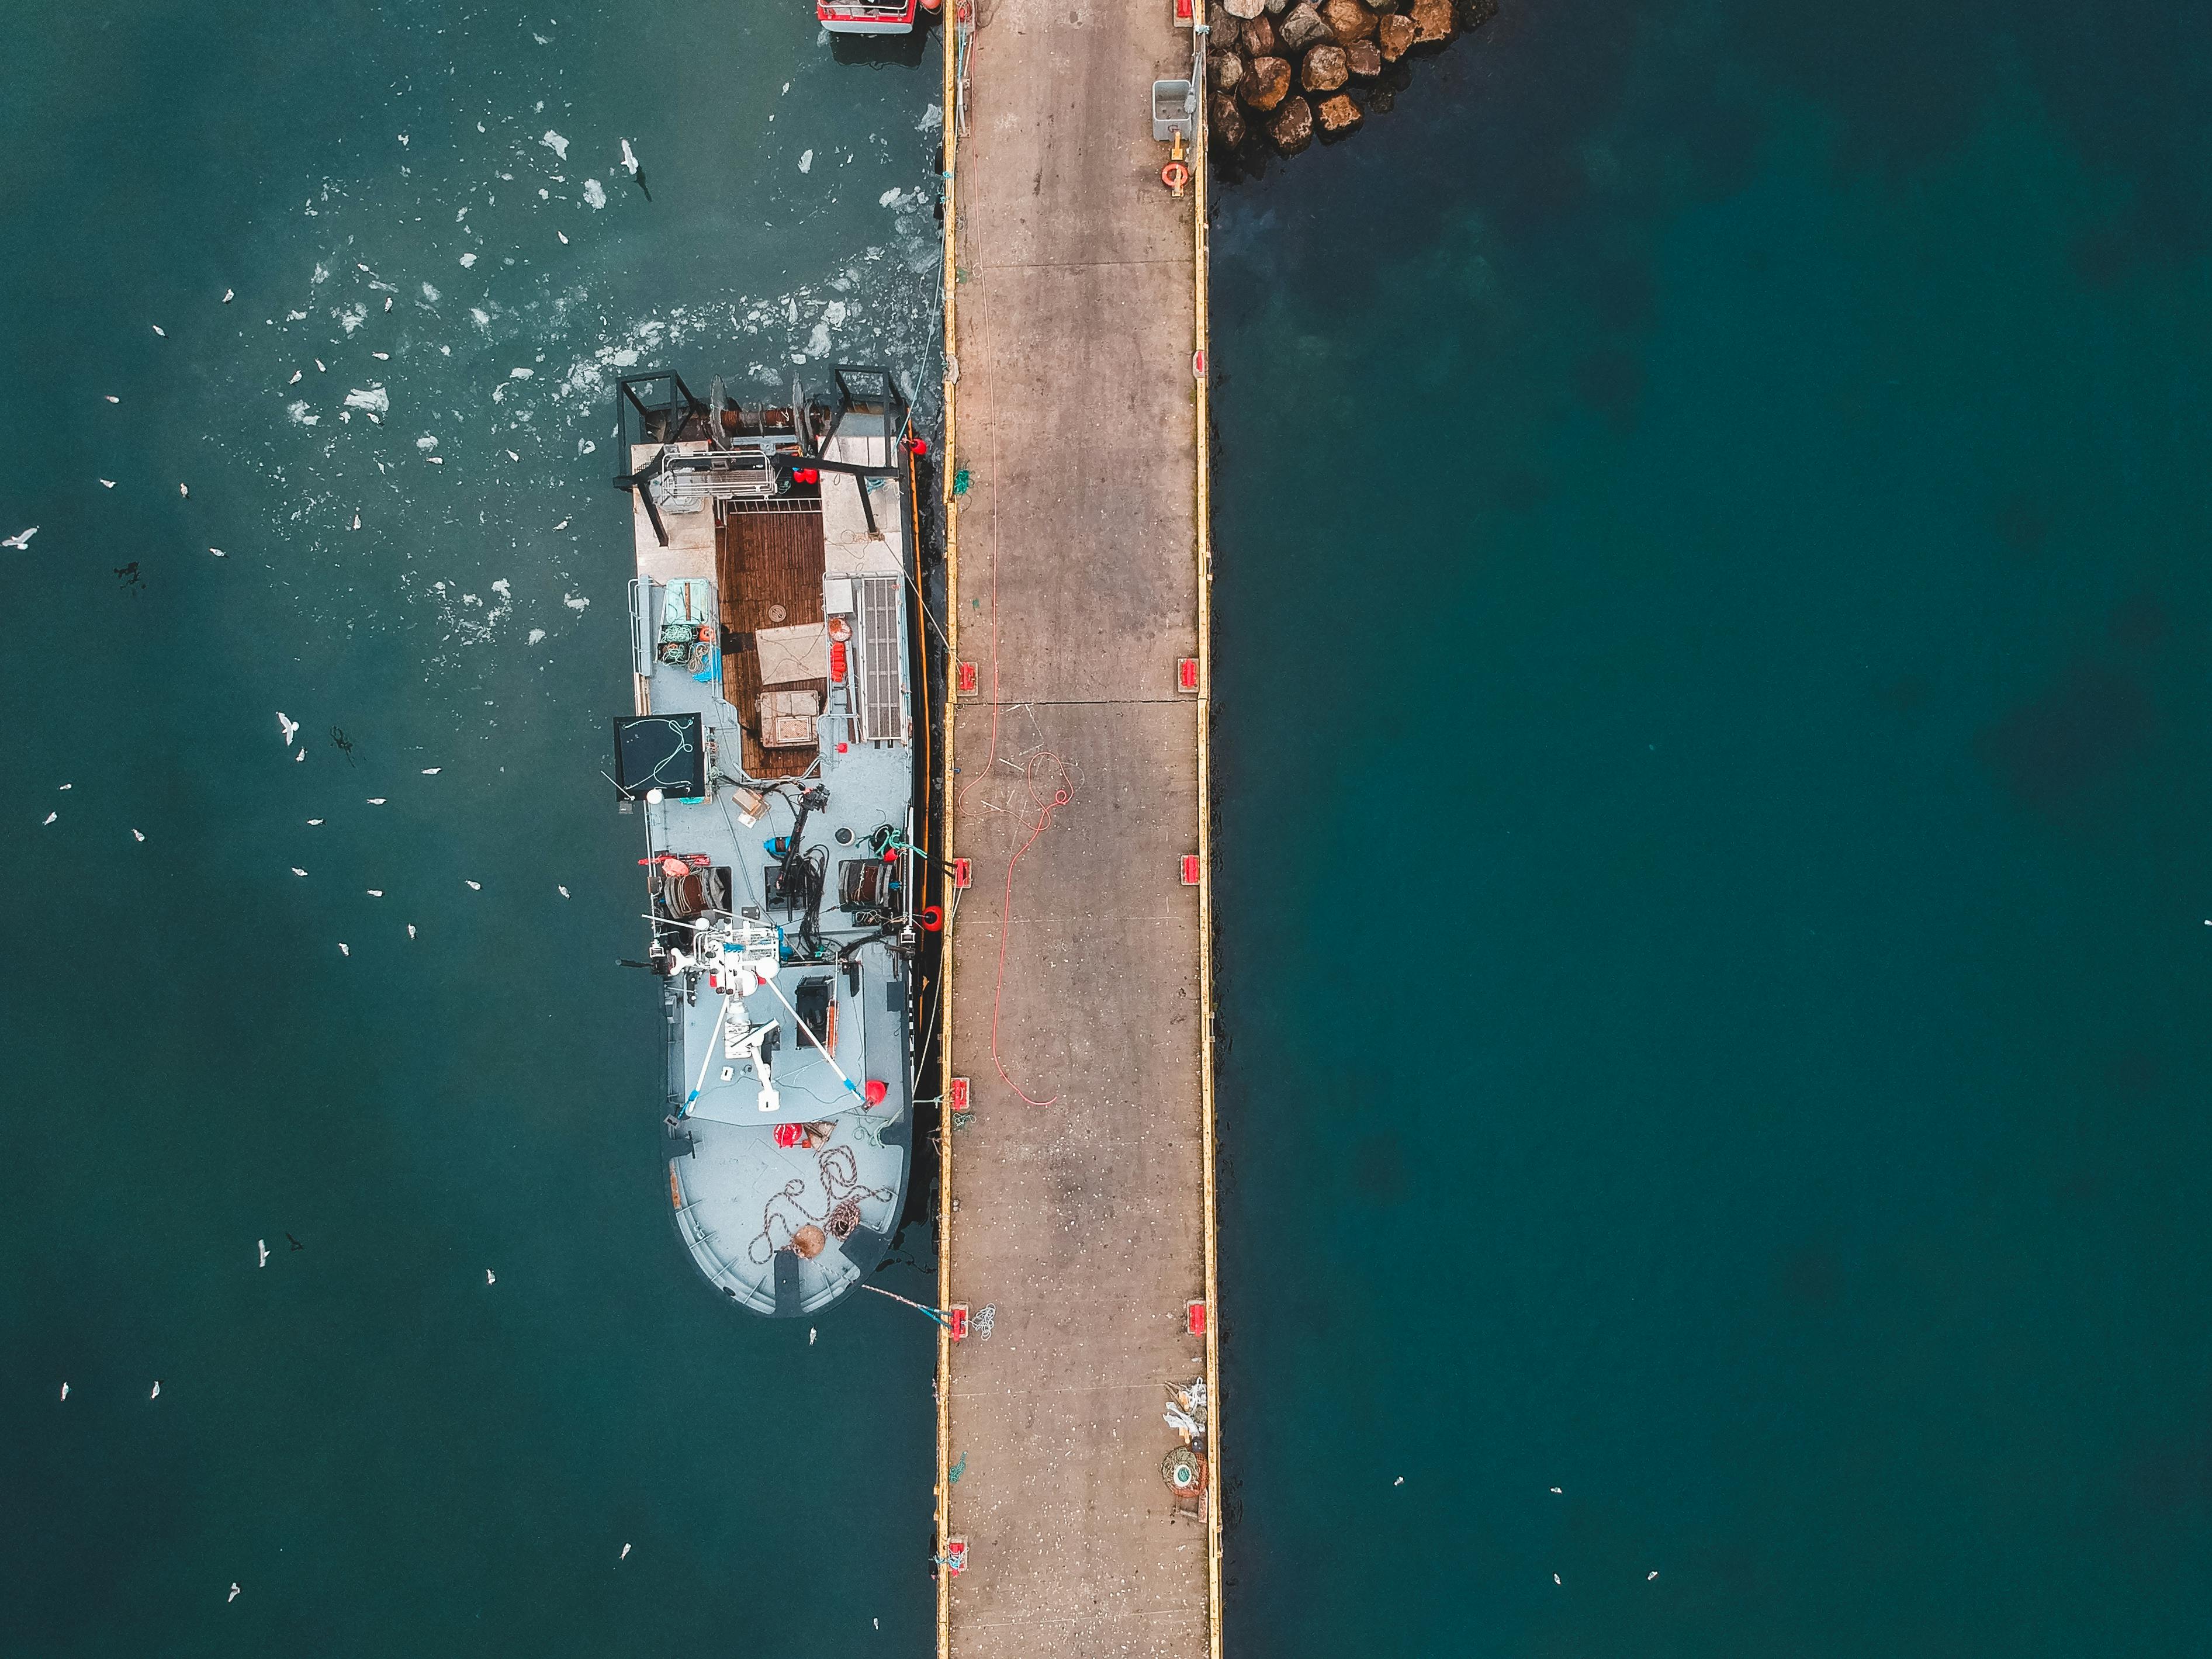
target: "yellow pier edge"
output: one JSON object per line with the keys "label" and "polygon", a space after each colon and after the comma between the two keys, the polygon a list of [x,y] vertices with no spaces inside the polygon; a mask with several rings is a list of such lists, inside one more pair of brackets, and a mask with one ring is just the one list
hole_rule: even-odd
{"label": "yellow pier edge", "polygon": [[[954,854],[952,798],[958,653],[957,450],[957,67],[961,36],[969,27],[972,0],[956,0],[939,33],[943,46],[942,111],[944,427],[939,472],[946,545],[945,702],[939,857],[947,869]],[[955,932],[949,924],[943,931],[937,988],[939,1018],[939,1115],[938,1306],[950,1306],[953,1133],[950,1109],[953,1008],[951,988]],[[949,1543],[951,1334],[940,1321],[937,1328],[934,1496],[936,1543],[936,1644],[939,1659],[950,1659],[950,1575],[944,1565]]]}

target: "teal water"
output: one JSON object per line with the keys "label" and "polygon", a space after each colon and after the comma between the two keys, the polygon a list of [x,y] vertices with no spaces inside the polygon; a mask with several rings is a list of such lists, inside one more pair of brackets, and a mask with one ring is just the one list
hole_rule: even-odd
{"label": "teal water", "polygon": [[1844,9],[1512,1],[1496,25],[1428,64],[1386,119],[1227,192],[1217,233],[1224,1319],[1233,1652],[1906,1656],[2203,1653],[2212,1617],[2212,1249],[2204,1224],[2212,979],[2212,20],[2201,7],[1875,3]]}
{"label": "teal water", "polygon": [[[40,530],[26,551],[0,550],[0,1050],[7,1056],[0,1204],[0,1651],[27,1655],[919,1651],[929,1643],[930,1327],[872,1297],[805,1327],[738,1318],[698,1278],[668,1224],[653,994],[616,958],[639,953],[634,834],[602,780],[608,716],[626,708],[627,505],[611,488],[612,375],[632,362],[769,384],[828,357],[890,362],[923,394],[935,383],[934,60],[836,63],[802,7],[638,14],[499,6],[178,7],[141,1],[59,20],[19,6],[1,19],[0,520]],[[916,1225],[884,1283],[925,1295],[934,1245]],[[622,137],[641,155],[651,200],[620,171]],[[301,722],[298,761],[280,743],[277,710]]]}

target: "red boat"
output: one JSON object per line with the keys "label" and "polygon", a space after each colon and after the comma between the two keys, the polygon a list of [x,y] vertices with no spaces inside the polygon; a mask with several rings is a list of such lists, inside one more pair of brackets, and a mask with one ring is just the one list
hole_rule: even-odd
{"label": "red boat", "polygon": [[921,0],[817,0],[817,16],[824,29],[834,33],[890,35],[909,33],[915,27],[919,12],[936,13],[939,3],[921,4]]}

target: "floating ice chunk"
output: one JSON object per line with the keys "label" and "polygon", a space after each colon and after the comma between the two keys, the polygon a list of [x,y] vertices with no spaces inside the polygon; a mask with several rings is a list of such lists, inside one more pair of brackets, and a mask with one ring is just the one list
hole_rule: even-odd
{"label": "floating ice chunk", "polygon": [[416,439],[416,447],[420,450],[426,453],[433,451],[438,447],[439,440],[434,435],[424,435]]}
{"label": "floating ice chunk", "polygon": [[433,304],[439,302],[442,296],[440,290],[427,281],[420,284],[423,299],[426,302]]}
{"label": "floating ice chunk", "polygon": [[943,125],[943,110],[938,103],[933,102],[927,106],[917,127],[917,131],[925,132],[937,130]]}
{"label": "floating ice chunk", "polygon": [[552,150],[561,161],[565,161],[569,143],[568,139],[549,128],[538,141],[542,145]]}
{"label": "floating ice chunk", "polygon": [[319,416],[309,412],[308,404],[303,400],[295,402],[288,405],[287,411],[289,417],[296,422],[304,426],[313,426],[319,422]]}
{"label": "floating ice chunk", "polygon": [[900,188],[895,186],[879,196],[879,206],[892,206],[897,204],[901,199],[903,192]]}
{"label": "floating ice chunk", "polygon": [[465,269],[472,267],[477,261],[477,256],[472,251],[460,256],[459,263]]}
{"label": "floating ice chunk", "polygon": [[803,152],[798,165],[799,169],[803,174],[811,172],[814,152],[811,148]]}
{"label": "floating ice chunk", "polygon": [[587,598],[564,593],[563,605],[573,611],[580,612],[586,609],[590,602]]}
{"label": "floating ice chunk", "polygon": [[339,320],[345,333],[349,336],[365,321],[368,313],[365,307],[356,305],[335,309],[333,314]]}
{"label": "floating ice chunk", "polygon": [[495,579],[490,585],[493,590],[505,599],[511,599],[512,596],[510,582],[506,579]]}
{"label": "floating ice chunk", "polygon": [[595,210],[602,209],[606,205],[606,196],[603,185],[595,179],[586,179],[582,185],[582,194],[586,204]]}
{"label": "floating ice chunk", "polygon": [[546,636],[546,630],[541,628],[530,629],[526,643],[534,646],[543,641]]}
{"label": "floating ice chunk", "polygon": [[509,374],[510,380],[527,380],[534,377],[534,370],[525,367],[518,367],[511,369]]}
{"label": "floating ice chunk", "polygon": [[403,147],[406,147],[410,142],[410,135],[403,132],[396,135],[398,140]]}

